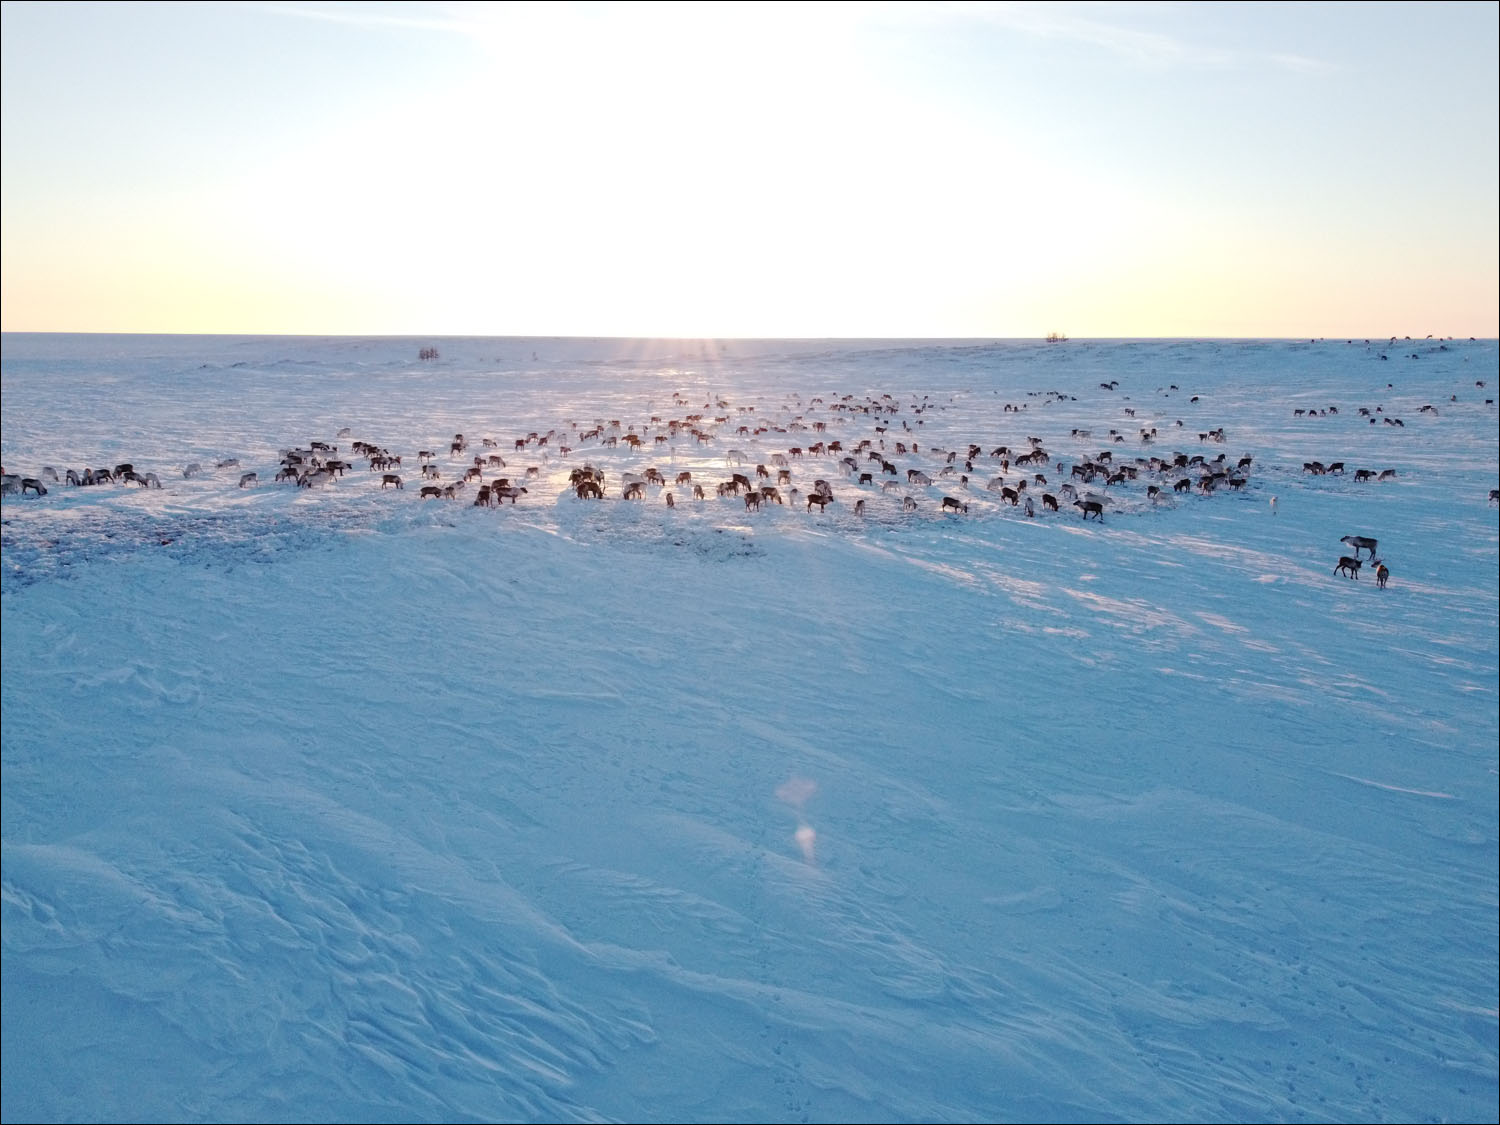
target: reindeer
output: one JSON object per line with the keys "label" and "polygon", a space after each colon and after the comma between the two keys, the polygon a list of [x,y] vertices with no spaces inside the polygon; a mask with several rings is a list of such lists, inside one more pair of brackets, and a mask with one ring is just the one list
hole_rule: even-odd
{"label": "reindeer", "polygon": [[404,489],[402,479],[398,474],[383,474],[382,481],[382,489],[392,486],[398,489]]}
{"label": "reindeer", "polygon": [[807,506],[806,510],[809,511],[814,504],[818,505],[821,511],[826,511],[826,505],[833,500],[833,495],[817,491],[807,494]]}
{"label": "reindeer", "polygon": [[241,474],[239,482],[239,487],[244,488],[258,483],[258,473],[253,471]]}
{"label": "reindeer", "polygon": [[1380,589],[1386,588],[1389,577],[1389,570],[1382,560],[1374,559],[1372,562],[1376,569],[1377,584]]}
{"label": "reindeer", "polygon": [[940,508],[943,511],[951,510],[967,514],[968,510],[968,505],[955,498],[946,496],[942,500]]}
{"label": "reindeer", "polygon": [[1083,520],[1087,520],[1091,514],[1102,524],[1103,504],[1094,500],[1074,501],[1074,506],[1080,509],[1083,513]]}
{"label": "reindeer", "polygon": [[1346,573],[1350,579],[1358,580],[1358,572],[1362,565],[1360,559],[1342,556],[1335,568],[1333,574]]}
{"label": "reindeer", "polygon": [[1351,535],[1342,537],[1340,541],[1354,548],[1356,552],[1355,558],[1359,558],[1359,552],[1363,549],[1368,549],[1370,553],[1370,559],[1374,559],[1377,547],[1377,539]]}

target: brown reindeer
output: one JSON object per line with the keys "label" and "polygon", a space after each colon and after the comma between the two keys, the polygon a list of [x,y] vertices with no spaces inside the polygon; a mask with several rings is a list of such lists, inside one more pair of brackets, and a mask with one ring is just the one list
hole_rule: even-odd
{"label": "brown reindeer", "polygon": [[1346,573],[1349,578],[1357,580],[1362,563],[1360,559],[1342,556],[1335,568],[1333,574]]}
{"label": "brown reindeer", "polygon": [[964,513],[968,513],[968,505],[955,498],[945,496],[941,503],[941,510],[946,511],[951,510]]}
{"label": "brown reindeer", "polygon": [[831,495],[821,492],[813,492],[808,494],[807,499],[807,506],[806,510],[809,511],[814,504],[818,505],[821,511],[826,511],[826,505],[834,499]]}
{"label": "brown reindeer", "polygon": [[1074,501],[1074,506],[1080,509],[1083,513],[1083,519],[1086,521],[1091,514],[1100,522],[1102,522],[1103,506],[1100,502],[1091,500]]}

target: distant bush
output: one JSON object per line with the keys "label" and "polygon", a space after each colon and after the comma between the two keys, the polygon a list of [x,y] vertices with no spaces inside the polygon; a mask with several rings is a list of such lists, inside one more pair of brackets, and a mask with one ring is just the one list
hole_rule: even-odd
{"label": "distant bush", "polygon": [[422,361],[434,360],[438,359],[440,354],[438,348],[429,346],[421,349],[419,353],[419,359]]}

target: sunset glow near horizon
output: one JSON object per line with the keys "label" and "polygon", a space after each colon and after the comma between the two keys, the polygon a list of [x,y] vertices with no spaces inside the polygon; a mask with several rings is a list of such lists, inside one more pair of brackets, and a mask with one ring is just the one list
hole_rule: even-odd
{"label": "sunset glow near horizon", "polygon": [[1266,336],[1500,335],[1500,131],[1497,5],[920,4],[667,5],[292,4],[3,4],[2,316],[5,331],[774,337]]}

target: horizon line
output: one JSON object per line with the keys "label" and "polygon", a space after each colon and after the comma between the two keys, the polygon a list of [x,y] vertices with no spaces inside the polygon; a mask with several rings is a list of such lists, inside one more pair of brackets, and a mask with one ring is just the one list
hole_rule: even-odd
{"label": "horizon line", "polygon": [[1154,334],[1107,336],[1066,336],[1051,339],[1047,336],[951,335],[825,335],[633,335],[566,333],[425,333],[403,332],[381,333],[315,332],[186,332],[131,330],[2,329],[0,336],[53,336],[76,335],[115,336],[162,336],[219,338],[235,338],[441,340],[498,339],[706,341],[896,341],[1037,342],[1057,344],[1086,342],[1191,340],[1214,341],[1319,341],[1336,340],[1372,342],[1410,341],[1500,341],[1500,336],[1473,336],[1427,334],[1369,335],[1356,334],[1290,335],[1264,335]]}

